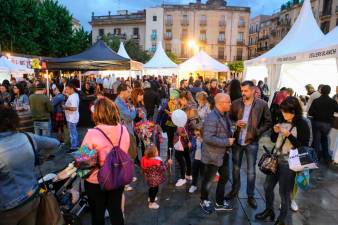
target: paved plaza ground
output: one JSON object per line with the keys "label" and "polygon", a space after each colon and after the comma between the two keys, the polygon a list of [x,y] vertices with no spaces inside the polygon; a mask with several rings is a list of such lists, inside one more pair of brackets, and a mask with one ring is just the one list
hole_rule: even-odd
{"label": "paved plaza ground", "polygon": [[[257,178],[255,195],[258,205],[258,210],[253,210],[247,205],[246,192],[246,170],[244,161],[241,173],[242,187],[238,198],[233,201],[234,209],[230,212],[216,212],[211,215],[204,215],[199,206],[199,190],[194,194],[188,193],[189,185],[179,188],[175,188],[175,173],[169,178],[168,182],[161,187],[158,196],[158,201],[161,209],[156,210],[150,210],[147,206],[147,194],[148,188],[140,174],[140,169],[136,168],[138,180],[131,186],[135,189],[130,192],[126,192],[126,197],[125,216],[127,225],[224,225],[228,224],[243,225],[274,224],[257,221],[254,218],[255,213],[259,212],[264,209],[265,205],[263,186],[265,175],[257,170]],[[312,188],[308,191],[299,191],[297,198],[297,202],[300,208],[299,213],[291,213],[289,225],[338,225],[338,170],[322,167],[311,174],[311,180]],[[64,168],[72,158],[64,152],[59,152],[53,160],[45,162],[43,166],[43,171],[48,172],[56,171]],[[280,202],[278,192],[278,185],[275,190],[276,195],[275,208],[277,215]],[[90,213],[85,213],[82,218],[83,224],[90,225]],[[214,203],[216,183],[213,183],[210,197]],[[268,138],[262,138],[260,145],[271,145]],[[84,134],[86,129],[80,129],[81,137]],[[230,191],[231,183],[226,186],[226,191]],[[106,224],[110,224],[108,220]],[[166,144],[164,143],[163,150]]]}

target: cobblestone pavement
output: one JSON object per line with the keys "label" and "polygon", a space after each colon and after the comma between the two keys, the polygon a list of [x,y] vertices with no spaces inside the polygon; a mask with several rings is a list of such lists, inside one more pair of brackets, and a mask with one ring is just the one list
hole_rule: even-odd
{"label": "cobblestone pavement", "polygon": [[[176,180],[173,175],[169,178],[168,182],[161,187],[158,195],[160,210],[150,210],[147,206],[147,187],[140,173],[139,167],[136,170],[138,180],[132,184],[134,190],[126,193],[126,197],[125,216],[127,225],[215,225],[232,224],[241,225],[274,224],[255,221],[254,214],[264,209],[265,205],[263,186],[265,176],[257,168],[257,178],[255,195],[258,205],[258,209],[254,210],[248,207],[246,199],[246,173],[245,162],[241,172],[242,187],[238,198],[233,203],[235,209],[231,212],[218,212],[208,216],[203,214],[199,206],[199,191],[194,194],[188,193],[189,185],[181,188],[175,188],[174,184]],[[307,192],[299,191],[296,199],[300,209],[298,213],[291,213],[288,224],[293,225],[338,225],[338,170],[322,167],[318,170],[314,171],[311,175],[311,180],[312,188]],[[56,157],[52,160],[45,162],[42,167],[44,172],[48,172],[57,171],[63,168],[71,161],[71,157],[63,152],[56,153]],[[90,225],[90,215],[87,211],[82,218],[83,225]],[[276,214],[279,207],[280,202],[277,185],[275,190],[276,198],[275,204]],[[271,146],[268,138],[262,138],[260,142],[260,147],[264,145]],[[213,203],[215,196],[215,184],[213,184],[210,196]],[[82,138],[87,129],[81,128],[79,133]],[[230,182],[226,187],[226,191],[230,190]],[[106,224],[110,224],[107,220]]]}

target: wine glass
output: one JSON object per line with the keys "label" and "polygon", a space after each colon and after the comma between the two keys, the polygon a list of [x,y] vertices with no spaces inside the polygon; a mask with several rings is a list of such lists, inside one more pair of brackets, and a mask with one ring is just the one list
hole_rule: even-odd
{"label": "wine glass", "polygon": [[234,123],[233,122],[230,128],[232,133],[232,139],[234,136],[235,131],[236,133],[237,127],[235,123]]}

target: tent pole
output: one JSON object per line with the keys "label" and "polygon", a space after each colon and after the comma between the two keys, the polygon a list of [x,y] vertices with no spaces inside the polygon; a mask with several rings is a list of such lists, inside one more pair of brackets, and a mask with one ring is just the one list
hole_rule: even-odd
{"label": "tent pole", "polygon": [[46,77],[47,81],[46,79],[47,92],[47,96],[49,97],[49,93],[50,95],[49,90],[49,82],[48,69],[46,71]]}

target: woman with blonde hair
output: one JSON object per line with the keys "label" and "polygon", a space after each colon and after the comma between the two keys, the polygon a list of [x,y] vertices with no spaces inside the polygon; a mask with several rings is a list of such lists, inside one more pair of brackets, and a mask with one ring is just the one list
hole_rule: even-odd
{"label": "woman with blonde hair", "polygon": [[[107,98],[99,98],[96,102],[93,108],[92,118],[95,125],[95,129],[89,129],[82,143],[82,146],[86,145],[90,149],[96,149],[98,156],[98,160],[99,166],[103,166],[107,156],[113,147],[112,144],[115,146],[120,146],[121,149],[127,153],[130,143],[129,134],[127,128],[120,123],[120,113],[115,103]],[[107,209],[109,213],[110,219],[112,225],[123,225],[124,223],[123,211],[121,206],[124,187],[111,191],[103,191],[100,187],[97,177],[98,169],[95,169],[85,181],[85,189],[88,196],[89,204],[92,217],[92,225],[105,225],[105,210]],[[105,135],[110,139],[108,141]]]}
{"label": "woman with blonde hair", "polygon": [[210,106],[208,102],[208,96],[206,92],[202,91],[203,92],[198,92],[196,95],[196,99],[198,103],[197,111],[199,116],[203,123],[205,116],[210,112]]}

